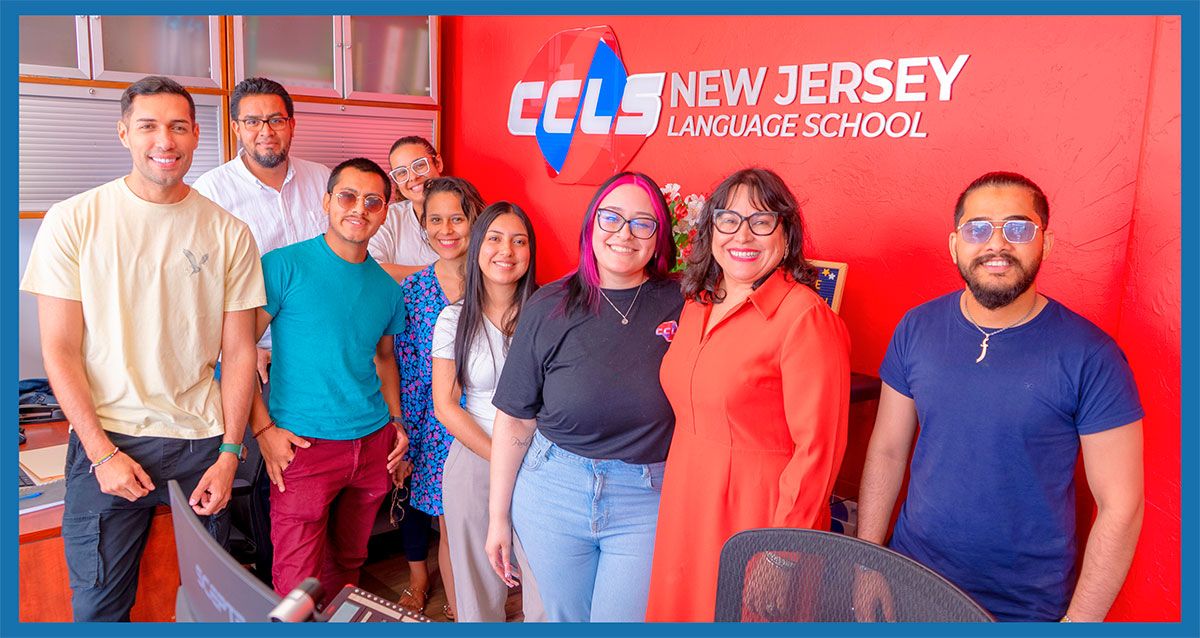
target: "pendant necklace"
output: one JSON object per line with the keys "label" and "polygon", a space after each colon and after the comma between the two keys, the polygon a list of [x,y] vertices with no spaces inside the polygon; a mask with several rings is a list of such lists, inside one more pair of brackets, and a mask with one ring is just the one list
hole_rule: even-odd
{"label": "pendant necklace", "polygon": [[626,311],[622,312],[607,296],[602,289],[599,289],[601,294],[610,305],[622,318],[621,325],[628,325],[629,321],[628,317],[637,299],[640,294],[640,290],[646,281],[644,280],[638,287],[634,297]]}
{"label": "pendant necklace", "polygon": [[984,337],[980,344],[981,350],[979,357],[974,361],[978,364],[986,357],[990,337],[996,335],[1025,321],[1032,313],[1038,304],[1035,295],[1034,303],[1026,314],[1016,321],[1009,325],[991,332],[990,333],[981,328],[971,315],[968,304],[965,301],[965,296],[960,298],[964,312],[971,323]]}

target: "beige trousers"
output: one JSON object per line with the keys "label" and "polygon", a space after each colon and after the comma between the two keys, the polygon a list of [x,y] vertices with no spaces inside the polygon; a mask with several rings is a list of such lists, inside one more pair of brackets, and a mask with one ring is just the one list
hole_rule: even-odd
{"label": "beige trousers", "polygon": [[[505,604],[509,590],[492,569],[485,550],[488,526],[489,463],[456,440],[451,445],[443,470],[443,505],[453,572],[459,622],[506,622]],[[546,619],[538,590],[519,540],[514,533],[513,544],[514,556],[520,570],[523,610],[526,622],[540,622]]]}

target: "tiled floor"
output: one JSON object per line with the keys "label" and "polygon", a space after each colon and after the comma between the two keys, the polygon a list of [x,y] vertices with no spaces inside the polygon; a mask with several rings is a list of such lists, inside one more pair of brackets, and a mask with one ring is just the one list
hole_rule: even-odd
{"label": "tiled floor", "polygon": [[[401,590],[407,586],[409,579],[408,563],[403,554],[401,540],[396,532],[377,535],[372,538],[369,557],[361,578],[360,587],[383,598],[394,601],[399,599]],[[437,565],[437,531],[431,535],[431,545],[429,553],[430,589],[425,614],[434,621],[447,622],[443,607],[447,601],[446,594]],[[511,591],[506,604],[507,622],[520,622],[522,618],[520,590]]]}

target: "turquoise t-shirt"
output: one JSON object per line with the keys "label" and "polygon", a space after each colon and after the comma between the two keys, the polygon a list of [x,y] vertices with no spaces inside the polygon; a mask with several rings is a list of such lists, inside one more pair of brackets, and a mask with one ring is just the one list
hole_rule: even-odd
{"label": "turquoise t-shirt", "polygon": [[382,337],[402,332],[406,321],[402,288],[369,255],[363,263],[348,263],[333,252],[322,234],[314,238],[268,252],[261,260],[267,292],[266,312],[272,315],[273,352],[270,380],[269,412],[278,425],[300,436],[348,441],[368,435],[388,423],[390,417],[374,362],[376,347]]}

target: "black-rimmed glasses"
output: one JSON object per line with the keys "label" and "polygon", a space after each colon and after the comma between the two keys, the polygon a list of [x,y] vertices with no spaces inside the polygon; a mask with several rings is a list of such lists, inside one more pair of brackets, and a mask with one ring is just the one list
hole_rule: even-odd
{"label": "black-rimmed glasses", "polygon": [[713,214],[713,224],[715,229],[722,234],[733,234],[739,231],[743,223],[747,224],[751,233],[758,236],[767,236],[773,234],[779,223],[779,213],[767,211],[763,212],[757,212],[744,216],[732,210],[716,209]]}
{"label": "black-rimmed glasses", "polygon": [[415,160],[407,166],[399,166],[388,173],[399,186],[405,183],[413,176],[422,176],[428,174],[431,169],[431,162],[429,157],[422,157]]}
{"label": "black-rimmed glasses", "polygon": [[254,117],[247,117],[242,119],[236,120],[244,126],[248,131],[259,131],[265,122],[272,130],[277,131],[283,130],[293,118],[284,116],[276,116],[265,119]]}
{"label": "black-rimmed glasses", "polygon": [[1022,244],[1032,242],[1040,226],[1029,220],[1014,219],[1001,222],[995,222],[988,220],[974,220],[963,223],[957,229],[966,243],[977,244],[987,243],[991,239],[994,229],[1001,228],[1006,241],[1015,244]]}
{"label": "black-rimmed glasses", "polygon": [[612,209],[602,208],[596,212],[597,223],[601,230],[614,234],[620,231],[622,227],[628,224],[631,236],[642,239],[649,239],[654,237],[658,226],[657,220],[647,217],[636,217],[629,219]]}

